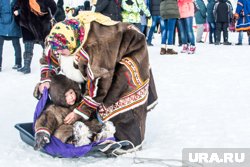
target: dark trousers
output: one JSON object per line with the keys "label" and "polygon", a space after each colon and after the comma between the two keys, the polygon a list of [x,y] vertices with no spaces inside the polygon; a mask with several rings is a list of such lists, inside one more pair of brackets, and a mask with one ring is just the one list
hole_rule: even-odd
{"label": "dark trousers", "polygon": [[[24,44],[24,50],[25,48],[23,56],[24,62],[24,66],[30,68],[31,63],[33,55],[33,51],[35,43],[34,41],[25,41]],[[41,43],[37,43],[41,45],[44,50],[44,44],[43,42],[39,42]]]}
{"label": "dark trousers", "polygon": [[[177,29],[178,35],[178,45],[181,46],[182,45],[181,36],[180,30],[181,32],[180,27],[179,23],[180,24],[179,19],[178,18],[175,25],[175,29]],[[176,31],[174,31],[174,45],[175,43],[175,37]]]}
{"label": "dark trousers", "polygon": [[4,40],[11,40],[15,51],[15,65],[21,65],[22,58],[21,55],[21,49],[20,42],[18,37],[6,37],[0,36],[0,67],[2,67],[2,54],[3,50]]}
{"label": "dark trousers", "polygon": [[209,25],[209,43],[212,43],[216,41],[216,37],[215,32],[216,29],[215,24],[214,22],[210,22],[208,23]]}
{"label": "dark trousers", "polygon": [[220,42],[221,40],[221,31],[223,31],[223,38],[224,42],[228,42],[228,27],[230,25],[226,22],[217,22],[216,25],[216,42]]}

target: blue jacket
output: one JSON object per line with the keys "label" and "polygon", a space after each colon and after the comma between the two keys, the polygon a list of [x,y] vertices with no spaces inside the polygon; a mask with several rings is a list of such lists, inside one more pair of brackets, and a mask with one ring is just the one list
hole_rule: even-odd
{"label": "blue jacket", "polygon": [[207,9],[205,4],[203,0],[195,0],[195,3],[197,10],[195,13],[195,18],[196,24],[204,24],[206,21],[206,15]]}
{"label": "blue jacket", "polygon": [[16,0],[0,0],[0,36],[18,37],[21,37],[21,29],[19,25],[16,22],[14,18],[13,12],[13,8],[16,2]]}
{"label": "blue jacket", "polygon": [[241,31],[241,30],[245,31],[249,31],[250,29],[250,1],[248,0],[238,0],[236,10],[236,15],[238,15],[239,19],[237,20],[236,31]]}
{"label": "blue jacket", "polygon": [[207,9],[207,21],[210,23],[214,23],[215,21],[214,15],[213,12],[214,7],[215,3],[215,0],[208,0]]}

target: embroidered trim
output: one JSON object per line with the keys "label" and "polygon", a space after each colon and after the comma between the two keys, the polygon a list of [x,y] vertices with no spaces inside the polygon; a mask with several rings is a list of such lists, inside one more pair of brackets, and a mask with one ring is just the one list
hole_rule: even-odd
{"label": "embroidered trim", "polygon": [[95,80],[90,80],[90,78],[87,82],[88,89],[89,95],[91,98],[96,97],[98,86],[97,85],[100,78],[96,78]]}
{"label": "embroidered trim", "polygon": [[107,121],[115,116],[119,114],[135,108],[145,103],[147,100],[148,95],[149,79],[145,81],[144,84],[134,91],[133,91],[119,99],[116,103],[106,108],[106,109],[102,106],[100,106],[100,108],[99,113],[102,118],[102,120]]}
{"label": "embroidered trim", "polygon": [[39,127],[41,128],[36,129],[36,133],[34,134],[40,133],[38,132],[43,132],[49,135],[49,137],[51,133],[49,129],[48,131],[48,129],[44,127]]}
{"label": "embroidered trim", "polygon": [[[90,59],[88,53],[82,49],[79,51],[79,55],[76,55],[75,57],[75,61],[79,61],[82,58],[86,60],[87,62],[87,66],[86,71],[88,79],[88,84],[87,82],[89,94],[91,98],[94,98],[96,96],[98,87],[97,86],[98,82],[100,78],[96,78],[95,80],[94,75],[92,71],[90,66],[89,59]],[[80,54],[80,58],[79,56]],[[77,63],[78,65],[78,62]]]}
{"label": "embroidered trim", "polygon": [[86,120],[90,119],[88,118],[90,117],[85,114],[81,112],[77,109],[74,109],[73,112],[81,116]]}
{"label": "embroidered trim", "polygon": [[98,103],[91,98],[92,97],[86,96],[85,96],[83,100],[85,103],[87,105],[92,108],[97,109],[98,106],[100,106],[100,103]]}
{"label": "embroidered trim", "polygon": [[137,66],[135,62],[130,58],[127,57],[122,59],[120,63],[127,67],[131,75],[133,84],[134,84],[136,88],[130,92],[129,92],[123,96],[114,104],[106,108],[102,104],[100,107],[99,113],[102,118],[102,120],[107,121],[117,115],[125,112],[135,108],[143,104],[147,101],[148,95],[149,79],[143,82],[143,80],[141,79],[139,71]]}
{"label": "embroidered trim", "polygon": [[[80,55],[81,56],[85,59],[87,60],[87,73],[88,77],[92,80],[94,80],[94,75],[90,67],[89,58],[90,60],[88,53],[82,49],[79,51]],[[78,57],[77,59],[79,59]]]}
{"label": "embroidered trim", "polygon": [[133,83],[137,86],[141,86],[143,83],[143,82],[140,76],[139,71],[136,64],[135,63],[131,58],[123,58],[120,63],[126,66],[131,74]]}

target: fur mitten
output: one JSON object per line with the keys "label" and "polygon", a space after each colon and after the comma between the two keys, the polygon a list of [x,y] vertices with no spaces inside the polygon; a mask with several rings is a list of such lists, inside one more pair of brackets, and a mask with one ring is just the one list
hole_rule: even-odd
{"label": "fur mitten", "polygon": [[37,99],[39,100],[41,97],[42,96],[39,90],[40,83],[38,83],[35,87],[34,91],[33,92],[33,96]]}
{"label": "fur mitten", "polygon": [[50,142],[50,134],[45,132],[46,131],[38,131],[37,133],[36,131],[35,137],[35,141],[34,150],[39,150],[44,147],[44,146]]}

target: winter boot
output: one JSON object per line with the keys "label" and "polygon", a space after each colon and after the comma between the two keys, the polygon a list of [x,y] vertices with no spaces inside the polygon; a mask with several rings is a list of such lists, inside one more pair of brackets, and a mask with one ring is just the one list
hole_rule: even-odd
{"label": "winter boot", "polygon": [[20,67],[22,66],[17,64],[13,66],[12,69],[16,70],[17,69],[22,68]]}
{"label": "winter boot", "polygon": [[224,45],[232,45],[232,43],[227,41],[222,44]]}
{"label": "winter boot", "polygon": [[186,44],[181,45],[183,46],[182,51],[181,49],[181,53],[187,53],[188,51],[188,45]]}
{"label": "winter boot", "polygon": [[27,74],[31,72],[30,65],[31,63],[31,59],[24,59],[24,66],[23,67],[18,69],[17,71],[21,72],[25,74]]}
{"label": "winter boot", "polygon": [[18,71],[23,73],[26,74],[30,73],[31,71],[30,67],[33,55],[34,43],[33,41],[27,41],[29,42],[25,42],[24,45],[25,49],[23,57],[24,60],[24,64],[23,68],[18,69]]}
{"label": "winter boot", "polygon": [[160,55],[162,55],[166,54],[166,49],[165,48],[161,48],[160,53]]}
{"label": "winter boot", "polygon": [[48,133],[41,131],[42,132],[37,132],[35,135],[35,141],[34,150],[39,150],[45,146],[46,144],[50,143],[50,135]]}
{"label": "winter boot", "polygon": [[218,45],[220,45],[220,43],[221,42],[217,41],[213,44]]}
{"label": "winter boot", "polygon": [[177,52],[172,49],[167,49],[166,52],[167,55],[171,55],[178,54],[178,52]]}
{"label": "winter boot", "polygon": [[188,51],[188,54],[194,54],[196,49],[196,47],[192,45],[191,45]]}

